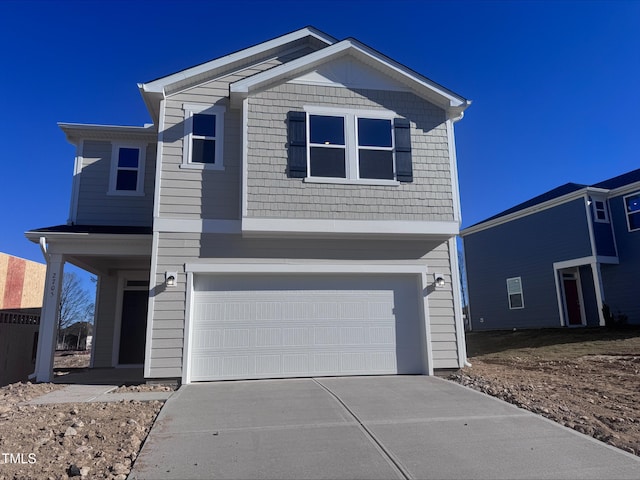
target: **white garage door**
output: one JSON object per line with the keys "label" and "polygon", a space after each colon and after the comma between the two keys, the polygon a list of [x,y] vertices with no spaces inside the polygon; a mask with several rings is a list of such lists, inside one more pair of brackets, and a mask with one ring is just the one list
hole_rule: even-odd
{"label": "white garage door", "polygon": [[422,373],[422,351],[417,279],[409,276],[385,276],[324,275],[308,276],[279,275],[245,276],[196,275],[195,280],[194,307],[192,315],[191,360],[191,381],[319,376],[413,373]]}

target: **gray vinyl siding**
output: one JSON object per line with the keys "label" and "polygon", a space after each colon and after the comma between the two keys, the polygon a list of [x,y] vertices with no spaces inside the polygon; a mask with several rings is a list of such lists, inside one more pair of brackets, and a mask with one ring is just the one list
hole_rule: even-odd
{"label": "gray vinyl siding", "polygon": [[112,143],[107,141],[85,140],[83,144],[82,159],[82,168],[80,176],[76,219],[75,223],[81,225],[152,226],[155,173],[156,147],[154,143],[147,143],[144,176],[144,195],[139,196],[127,195],[108,195],[111,167]]}
{"label": "gray vinyl siding", "polygon": [[116,314],[116,305],[118,280],[116,275],[101,275],[99,279],[96,310],[97,316],[95,323],[94,340],[92,348],[93,350],[93,367],[97,368],[113,366],[113,347],[115,340],[114,333]]}
{"label": "gray vinyl siding", "polygon": [[615,257],[617,254],[612,226],[610,222],[605,223],[596,221],[594,208],[590,208],[593,227],[596,250],[597,256],[606,256]]}
{"label": "gray vinyl siding", "polygon": [[[212,262],[247,262],[274,261],[283,262],[289,259],[328,263],[338,261],[345,263],[363,261],[368,263],[427,264],[430,271],[438,271],[445,275],[448,285],[452,284],[447,241],[440,244],[421,241],[396,242],[378,240],[374,241],[252,239],[233,235],[170,233],[159,233],[157,274],[152,288],[155,293],[150,365],[152,378],[169,377],[180,377],[182,373],[186,295],[186,276],[184,270],[184,264],[201,261]],[[434,363],[434,368],[454,368],[459,366],[454,313],[454,301],[451,289],[431,291],[428,296]],[[178,271],[178,285],[169,290],[164,287],[164,275],[166,271]]]}
{"label": "gray vinyl siding", "polygon": [[[412,93],[396,91],[358,90],[326,86],[313,86],[298,84],[282,84],[249,97],[248,128],[248,174],[247,197],[248,217],[263,218],[301,218],[379,220],[452,221],[454,213],[448,142],[444,111]],[[375,110],[390,110],[411,121],[412,152],[414,181],[396,186],[378,186],[305,183],[301,179],[287,178],[287,112],[302,111],[305,105]]]}
{"label": "gray vinyl siding", "polygon": [[[280,59],[273,59],[229,75],[219,80],[213,80],[170,96],[166,99],[165,118],[160,205],[160,216],[187,219],[220,219],[231,220],[240,218],[240,173],[242,153],[242,144],[241,109],[230,108],[228,100],[229,84],[280,64]],[[225,106],[224,123],[223,156],[224,170],[195,170],[179,168],[183,161],[185,103]]]}
{"label": "gray vinyl siding", "polygon": [[626,210],[622,196],[610,198],[611,219],[614,230],[618,253],[619,264],[602,264],[601,269],[604,291],[604,301],[615,315],[621,314],[626,315],[630,324],[640,324],[640,302],[638,302],[638,273],[640,269],[640,231],[629,232],[627,223]]}
{"label": "gray vinyl siding", "polygon": [[[554,274],[553,263],[592,255],[584,198],[580,198],[494,227],[464,236],[464,242],[469,300],[472,328],[476,330],[555,327],[560,326],[560,320]],[[525,308],[509,310],[506,279],[521,276]]]}

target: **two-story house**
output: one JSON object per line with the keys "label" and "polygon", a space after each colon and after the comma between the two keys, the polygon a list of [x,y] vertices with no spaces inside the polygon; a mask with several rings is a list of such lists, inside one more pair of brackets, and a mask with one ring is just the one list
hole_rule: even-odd
{"label": "two-story house", "polygon": [[471,102],[356,40],[339,41],[311,26],[138,86],[154,123],[143,127],[60,124],[68,140],[77,147],[70,215],[68,224],[29,231],[26,237],[40,244],[48,263],[44,318],[36,372],[38,380],[50,380],[56,310],[63,264],[68,261],[99,276],[92,367],[143,365],[146,379],[190,381],[374,374],[430,374],[436,369],[461,367],[466,360],[455,239],[459,231],[460,211],[453,126]]}
{"label": "two-story house", "polygon": [[634,324],[640,324],[640,304],[635,284],[640,266],[640,169],[591,185],[568,183],[463,230],[471,325],[474,330],[576,326],[604,326],[611,315],[617,321],[625,320]]}

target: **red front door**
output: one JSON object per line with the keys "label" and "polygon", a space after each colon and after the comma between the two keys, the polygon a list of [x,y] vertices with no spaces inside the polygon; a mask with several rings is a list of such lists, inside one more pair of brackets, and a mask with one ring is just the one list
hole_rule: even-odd
{"label": "red front door", "polygon": [[582,319],[580,303],[578,291],[578,284],[576,278],[568,278],[563,278],[565,297],[566,310],[568,319],[568,325],[582,325]]}

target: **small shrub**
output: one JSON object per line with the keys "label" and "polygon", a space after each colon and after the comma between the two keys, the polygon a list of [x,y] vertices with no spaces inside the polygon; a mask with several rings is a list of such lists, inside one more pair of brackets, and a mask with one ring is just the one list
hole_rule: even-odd
{"label": "small shrub", "polygon": [[616,314],[613,313],[610,308],[607,304],[603,304],[602,311],[605,321],[605,325],[608,327],[613,327],[613,328],[626,326],[628,321],[628,316],[619,312]]}

